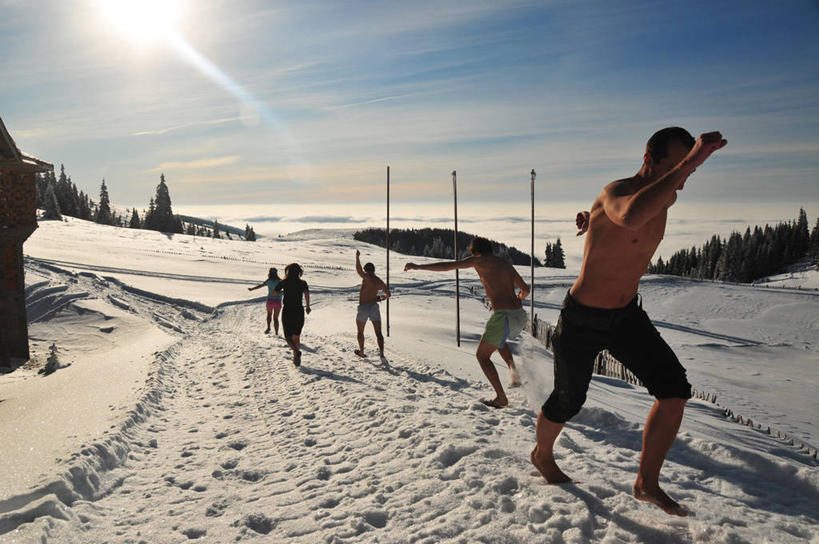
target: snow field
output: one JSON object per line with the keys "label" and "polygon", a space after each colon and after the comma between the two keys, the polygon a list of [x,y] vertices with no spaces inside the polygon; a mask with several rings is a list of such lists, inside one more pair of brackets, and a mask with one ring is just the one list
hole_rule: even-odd
{"label": "snow field", "polygon": [[[393,298],[386,366],[377,359],[371,327],[365,332],[369,359],[356,358],[354,320],[358,280],[352,268],[355,247],[383,273],[379,249],[363,247],[338,232],[310,233],[289,239],[228,246],[198,241],[199,252],[238,250],[252,261],[223,270],[224,258],[157,253],[143,261],[128,261],[127,254],[140,248],[138,236],[114,243],[112,229],[79,223],[89,263],[60,254],[63,224],[48,224],[48,245],[33,240],[28,280],[44,291],[78,281],[62,293],[89,293],[68,303],[42,302],[42,342],[68,343],[75,326],[58,327],[82,305],[104,301],[147,326],[164,331],[168,344],[149,359],[146,382],[135,397],[122,396],[130,412],[107,414],[115,427],[79,448],[68,439],[58,445],[68,453],[46,467],[36,484],[13,482],[15,491],[0,500],[0,542],[281,542],[817,542],[819,483],[815,462],[760,432],[727,421],[715,405],[692,400],[660,480],[666,490],[696,513],[688,519],[671,518],[629,496],[639,460],[642,424],[653,400],[642,390],[610,378],[594,377],[585,409],[567,426],[556,447],[559,464],[581,483],[559,487],[547,485],[529,463],[536,413],[552,386],[550,354],[524,335],[515,351],[525,387],[510,391],[511,408],[493,411],[477,401],[492,394],[473,356],[487,312],[476,297],[462,299],[462,348],[454,346],[453,278],[441,273],[402,274],[393,261]],[[792,418],[814,409],[815,374],[810,300],[773,289],[760,301],[760,291],[649,277],[642,289],[647,310],[689,370],[689,378],[698,389],[719,388],[720,398],[749,399],[764,417],[789,422],[805,436],[811,427]],[[268,251],[279,261],[303,262],[315,301],[305,326],[303,367],[295,369],[283,339],[263,334],[264,306],[244,290],[264,278]],[[539,270],[538,314],[553,323],[571,277]],[[252,276],[247,285],[167,278],[151,274],[184,268],[170,261],[199,258],[196,275],[205,278]],[[97,247],[122,255],[116,279],[57,271],[106,265]],[[747,387],[791,375],[790,389],[752,397]],[[760,312],[793,307],[803,317],[770,324]],[[721,357],[733,365],[753,364],[758,377],[719,372]],[[69,349],[71,366],[54,374],[74,372],[91,357]],[[157,250],[176,252],[177,238],[151,240]],[[86,336],[86,344],[95,350],[115,331]],[[176,287],[207,296],[183,303]],[[99,312],[88,312],[97,328],[107,327]],[[463,286],[478,285],[474,275],[461,274]],[[782,359],[774,370],[764,362],[772,357]],[[72,266],[43,263],[43,259],[76,263]],[[122,339],[137,354],[140,343]],[[10,384],[17,387],[36,378],[26,377]],[[499,363],[500,378],[506,383],[505,365]],[[109,374],[112,387],[123,376]],[[138,289],[122,285],[135,278]],[[709,349],[718,355],[702,362]]]}

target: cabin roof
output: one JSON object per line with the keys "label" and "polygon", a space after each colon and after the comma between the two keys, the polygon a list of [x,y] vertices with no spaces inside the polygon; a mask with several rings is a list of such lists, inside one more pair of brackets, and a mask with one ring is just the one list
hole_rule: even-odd
{"label": "cabin roof", "polygon": [[23,170],[31,172],[43,172],[53,170],[53,165],[22,152],[19,149],[0,118],[0,168]]}

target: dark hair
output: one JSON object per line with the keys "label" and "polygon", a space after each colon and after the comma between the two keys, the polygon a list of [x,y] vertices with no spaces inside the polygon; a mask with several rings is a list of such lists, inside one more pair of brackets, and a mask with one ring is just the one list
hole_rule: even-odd
{"label": "dark hair", "polygon": [[374,273],[375,271],[375,267],[373,263],[369,262],[367,262],[363,267],[363,268],[365,271]]}
{"label": "dark hair", "polygon": [[472,239],[469,248],[470,253],[474,254],[487,255],[493,255],[493,250],[492,243],[488,239],[481,237],[477,236]]}
{"label": "dark hair", "polygon": [[272,280],[275,279],[279,279],[278,272],[276,268],[274,267],[270,267],[268,275],[268,279]]}
{"label": "dark hair", "polygon": [[287,278],[299,278],[303,275],[303,270],[298,263],[289,263],[285,268],[285,274]]}
{"label": "dark hair", "polygon": [[654,133],[646,144],[646,151],[655,163],[665,159],[668,153],[668,148],[671,141],[678,141],[689,149],[694,146],[695,140],[688,131],[680,127],[668,127]]}

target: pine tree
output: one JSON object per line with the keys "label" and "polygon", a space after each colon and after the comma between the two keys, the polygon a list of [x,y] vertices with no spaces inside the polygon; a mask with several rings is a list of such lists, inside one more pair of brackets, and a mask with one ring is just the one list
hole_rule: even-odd
{"label": "pine tree", "polygon": [[55,195],[59,204],[60,208],[62,214],[77,217],[78,215],[76,197],[72,190],[72,183],[70,179],[66,174],[64,166],[61,163],[61,173],[54,188]]}
{"label": "pine tree", "polygon": [[805,209],[800,207],[799,213],[793,237],[793,240],[797,257],[803,255],[808,251],[810,234],[809,225]]}
{"label": "pine tree", "polygon": [[161,232],[166,231],[172,215],[170,196],[165,181],[163,172],[160,177],[160,182],[156,188],[156,194],[151,200],[149,206],[149,211],[145,218],[144,224],[144,228]]}
{"label": "pine tree", "polygon": [[247,241],[256,241],[256,237],[253,228],[246,224],[244,239]]}
{"label": "pine tree", "polygon": [[665,266],[661,257],[658,257],[657,264],[656,264],[654,273],[662,274],[666,273],[665,270]]}
{"label": "pine tree", "polygon": [[214,225],[213,229],[212,236],[215,239],[221,239],[220,231],[219,226],[218,219],[214,221]]}
{"label": "pine tree", "polygon": [[553,259],[554,263],[552,267],[564,269],[566,268],[565,261],[565,253],[562,247],[561,242],[559,236],[553,248]]}
{"label": "pine tree", "polygon": [[544,266],[549,267],[553,267],[553,247],[551,243],[547,242],[545,251],[545,255]]}
{"label": "pine tree", "polygon": [[62,218],[61,212],[54,188],[54,184],[48,183],[46,186],[43,202],[44,210],[43,218],[50,219],[61,220]]}
{"label": "pine tree", "polygon": [[106,225],[114,225],[114,218],[111,212],[109,197],[104,178],[103,177],[100,190],[100,199],[95,218],[95,222]]}
{"label": "pine tree", "polygon": [[809,254],[812,258],[812,262],[819,265],[819,219],[818,217],[816,223],[811,233],[809,240]]}
{"label": "pine tree", "polygon": [[53,169],[52,171],[41,173],[36,175],[35,189],[36,193],[35,197],[36,201],[36,208],[40,209],[44,209],[45,195],[47,186],[54,177]]}
{"label": "pine tree", "polygon": [[131,217],[129,223],[129,228],[138,229],[142,228],[142,224],[138,213],[135,207],[132,211]]}
{"label": "pine tree", "polygon": [[85,220],[91,220],[91,207],[88,196],[84,192],[80,191],[78,195],[78,218]]}

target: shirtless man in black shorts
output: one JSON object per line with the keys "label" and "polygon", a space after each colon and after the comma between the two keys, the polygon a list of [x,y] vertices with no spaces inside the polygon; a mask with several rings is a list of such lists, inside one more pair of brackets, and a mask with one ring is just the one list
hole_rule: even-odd
{"label": "shirtless man in black shorts", "polygon": [[655,504],[669,514],[684,516],[688,513],[658,486],[660,469],[679,429],[685,404],[691,394],[685,371],[672,351],[653,326],[637,300],[638,284],[664,234],[668,208],[676,201],[676,191],[682,190],[687,179],[712,153],[727,144],[719,132],[704,133],[697,141],[684,129],[672,127],[656,132],[648,142],[642,168],[635,176],[609,183],[595,200],[587,218],[582,213],[577,217],[581,233],[588,228],[581,273],[565,298],[553,339],[555,374],[554,390],[544,404],[537,420],[537,443],[530,457],[533,464],[549,483],[563,483],[572,481],[556,464],[553,451],[554,443],[564,424],[579,411],[584,403],[596,355],[605,348],[641,380],[656,399],[645,424],[641,458],[633,493],[635,498]]}
{"label": "shirtless man in black shorts", "polygon": [[[381,325],[381,317],[378,303],[392,296],[386,285],[375,273],[375,266],[369,262],[362,267],[360,260],[360,251],[356,250],[356,271],[362,279],[359,297],[356,320],[359,349],[353,352],[360,357],[365,357],[364,350],[364,331],[368,318],[372,323],[376,336],[380,357],[384,359],[384,342]],[[385,293],[380,296],[380,292]]]}

